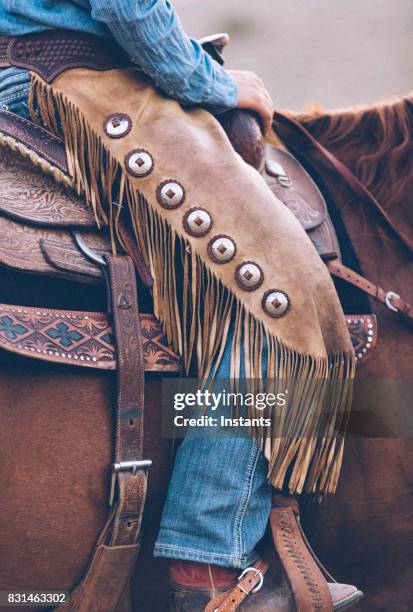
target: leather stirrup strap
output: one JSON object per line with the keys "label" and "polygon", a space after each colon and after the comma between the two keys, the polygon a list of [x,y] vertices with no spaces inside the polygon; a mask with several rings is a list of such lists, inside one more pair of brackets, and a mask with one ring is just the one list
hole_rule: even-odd
{"label": "leather stirrup strap", "polygon": [[382,303],[388,308],[406,318],[411,322],[413,321],[413,306],[393,291],[386,291],[344,265],[337,260],[327,261],[327,267],[331,274],[349,283],[358,288]]}
{"label": "leather stirrup strap", "polygon": [[117,496],[116,509],[110,542],[111,546],[133,544],[138,541],[147,487],[147,470],[151,462],[143,460],[144,374],[144,360],[140,328],[134,263],[129,256],[115,256],[109,255],[105,257],[107,264],[106,269],[111,299],[111,307],[117,348],[118,376],[115,451],[115,461],[113,469],[111,504],[115,497],[115,489],[117,484]]}
{"label": "leather stirrup strap", "polygon": [[106,544],[113,520],[113,512],[109,518],[99,537],[86,572],[81,581],[70,594],[67,603],[54,610],[62,612],[131,612],[131,606],[123,606],[122,601],[130,592],[130,577],[134,567],[139,550],[139,544],[123,546],[110,546]]}
{"label": "leather stirrup strap", "polygon": [[361,182],[340,160],[324,147],[298,122],[291,117],[279,112],[275,112],[273,118],[273,128],[284,143],[298,156],[306,158],[310,157],[315,152],[331,167],[337,172],[354,194],[358,198],[376,213],[376,214],[388,228],[394,236],[398,238],[411,253],[413,253],[413,240],[408,236],[395,224],[382,206],[373,195]]}
{"label": "leather stirrup strap", "polygon": [[144,361],[139,319],[135,270],[132,260],[127,256],[117,256],[107,255],[106,260],[106,269],[117,350],[117,371],[118,375],[116,413],[115,460],[113,467],[111,494],[112,512],[100,535],[85,576],[70,596],[69,602],[61,609],[70,612],[124,612],[129,608],[120,603],[129,587],[129,581],[139,550],[139,538],[147,487],[147,470],[151,462],[143,459],[144,375]]}
{"label": "leather stirrup strap", "polygon": [[142,281],[145,286],[151,288],[153,287],[153,279],[140,251],[135,237],[131,229],[123,218],[120,217],[118,227],[119,236],[131,258]]}
{"label": "leather stirrup strap", "polygon": [[332,612],[333,608],[332,598],[326,581],[303,539],[297,520],[297,516],[292,507],[274,507],[271,512],[270,522],[274,543],[294,599],[296,612]]}
{"label": "leather stirrup strap", "polygon": [[268,569],[268,565],[263,560],[258,560],[254,565],[244,570],[239,577],[237,585],[225,592],[212,599],[205,608],[205,612],[236,612],[239,608],[244,600],[250,595],[258,591],[263,584],[264,576]]}

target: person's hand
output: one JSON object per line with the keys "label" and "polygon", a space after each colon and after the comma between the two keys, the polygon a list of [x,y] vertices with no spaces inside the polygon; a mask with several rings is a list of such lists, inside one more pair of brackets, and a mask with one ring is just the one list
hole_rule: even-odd
{"label": "person's hand", "polygon": [[271,127],[274,109],[273,103],[271,97],[266,88],[262,80],[253,72],[247,71],[229,70],[229,72],[237,84],[238,88],[238,99],[237,108],[249,109],[257,113],[261,119],[264,136],[268,133]]}

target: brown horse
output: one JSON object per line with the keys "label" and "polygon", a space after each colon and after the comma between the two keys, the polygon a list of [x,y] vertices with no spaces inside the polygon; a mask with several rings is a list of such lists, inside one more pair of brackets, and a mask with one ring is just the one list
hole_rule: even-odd
{"label": "brown horse", "polygon": [[[413,609],[412,586],[412,503],[413,444],[411,438],[411,414],[400,415],[401,402],[411,406],[413,369],[413,330],[400,318],[373,299],[368,299],[370,308],[377,315],[379,335],[378,347],[370,360],[359,366],[355,376],[366,381],[365,391],[372,396],[368,402],[369,410],[360,424],[357,401],[350,429],[362,435],[349,435],[341,479],[337,493],[322,508],[312,508],[305,512],[305,522],[308,533],[324,561],[340,579],[357,584],[366,594],[358,609],[369,611],[391,611],[406,612]],[[371,107],[327,113],[319,112],[301,115],[297,118],[315,138],[351,169],[382,205],[393,221],[407,235],[413,238],[413,97]],[[314,159],[318,172],[335,200],[330,210],[339,231],[344,260],[351,268],[358,264],[364,276],[388,290],[393,290],[412,303],[413,297],[413,255],[396,239],[391,236],[373,211],[361,203],[330,168]],[[343,300],[348,313],[360,308],[361,292],[349,288]]]}
{"label": "brown horse", "polygon": [[[86,568],[93,545],[107,516],[108,468],[112,460],[112,418],[114,386],[113,374],[42,363],[0,352],[0,411],[1,415],[0,520],[0,589],[73,589]],[[408,459],[411,446],[408,440],[350,437],[340,486],[336,496],[324,506],[305,509],[305,521],[314,546],[339,579],[354,582],[367,593],[362,610],[408,610],[409,577],[408,573],[409,535]],[[413,127],[408,100],[395,104],[362,111],[300,117],[301,121],[361,177],[400,223],[409,219],[407,206],[412,162],[409,141]],[[167,609],[166,563],[152,560],[151,552],[168,480],[170,462],[169,443],[161,437],[159,381],[153,374],[146,386],[145,455],[153,459],[143,533],[143,547],[135,581],[135,607],[144,610],[155,609],[161,612]],[[358,260],[365,275],[412,300],[409,272],[411,260],[401,245],[389,241],[367,210],[361,210],[333,175],[323,168],[317,168],[335,197],[345,261]],[[105,298],[103,290],[1,270],[1,302],[83,310],[105,310]],[[369,362],[359,367],[359,375],[382,378],[406,379],[413,338],[395,315],[371,303],[370,308],[378,315],[381,334],[378,349]],[[367,304],[351,291],[342,299],[360,313]],[[376,411],[392,427],[387,400]]]}

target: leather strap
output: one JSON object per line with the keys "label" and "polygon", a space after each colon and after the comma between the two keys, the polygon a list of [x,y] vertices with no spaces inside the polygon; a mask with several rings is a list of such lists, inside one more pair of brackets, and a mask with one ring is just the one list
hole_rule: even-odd
{"label": "leather strap", "polygon": [[98,538],[89,563],[85,573],[80,581],[70,593],[67,603],[53,610],[61,612],[113,612],[119,609],[119,603],[124,593],[128,588],[129,580],[134,567],[139,550],[139,544],[113,547],[106,545],[113,521],[114,514],[112,511]]}
{"label": "leather strap", "polygon": [[147,487],[147,469],[151,462],[143,460],[144,372],[144,368],[134,264],[129,257],[106,255],[106,269],[113,321],[116,338],[118,360],[118,381],[116,413],[115,460],[113,467],[111,495],[112,511],[95,547],[90,564],[82,580],[71,594],[69,601],[62,609],[68,612],[112,612],[119,609],[119,603],[127,588],[139,550],[139,537]]}
{"label": "leather strap", "polygon": [[142,282],[146,287],[151,288],[153,287],[153,279],[149,270],[137,245],[137,241],[130,228],[122,217],[119,221],[119,227],[118,229],[120,238],[123,243],[126,250],[130,255]]}
{"label": "leather strap", "polygon": [[143,460],[144,374],[144,359],[140,327],[134,264],[128,256],[117,256],[107,255],[105,259],[111,303],[112,316],[117,348],[118,380],[115,449],[111,495],[111,504],[115,497],[115,488],[117,484],[117,496],[116,509],[110,542],[111,546],[133,544],[137,542],[139,536],[147,487],[147,470],[151,462]]}
{"label": "leather strap", "polygon": [[399,239],[408,250],[413,254],[413,240],[408,236],[395,224],[382,206],[353,173],[338,159],[329,151],[318,142],[301,124],[292,118],[280,112],[274,112],[273,128],[278,135],[287,146],[296,154],[303,157],[309,156],[315,152],[331,167],[337,172],[354,194],[357,197],[370,208],[394,236]]}
{"label": "leather strap", "polygon": [[270,516],[270,522],[274,543],[294,599],[296,612],[332,612],[333,608],[332,598],[327,583],[316,562],[305,544],[298,523],[296,507],[273,507]]}
{"label": "leather strap", "polygon": [[205,608],[205,612],[236,612],[247,597],[260,589],[263,583],[264,577],[269,567],[264,561],[258,560],[254,565],[244,570],[238,579],[238,583],[234,587],[212,599]]}
{"label": "leather strap", "polygon": [[344,265],[337,260],[327,261],[327,268],[333,276],[340,278],[358,288],[383,304],[392,311],[396,312],[409,321],[413,321],[413,306],[393,291],[386,291]]}

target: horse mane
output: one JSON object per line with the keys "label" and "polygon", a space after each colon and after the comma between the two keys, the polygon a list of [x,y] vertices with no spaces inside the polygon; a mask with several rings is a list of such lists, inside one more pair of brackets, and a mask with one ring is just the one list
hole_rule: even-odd
{"label": "horse mane", "polygon": [[329,112],[316,108],[294,117],[312,133],[319,142],[331,150],[347,164],[363,183],[378,199],[388,209],[399,203],[413,176],[413,95],[396,100],[391,100],[375,105],[336,110]]}

